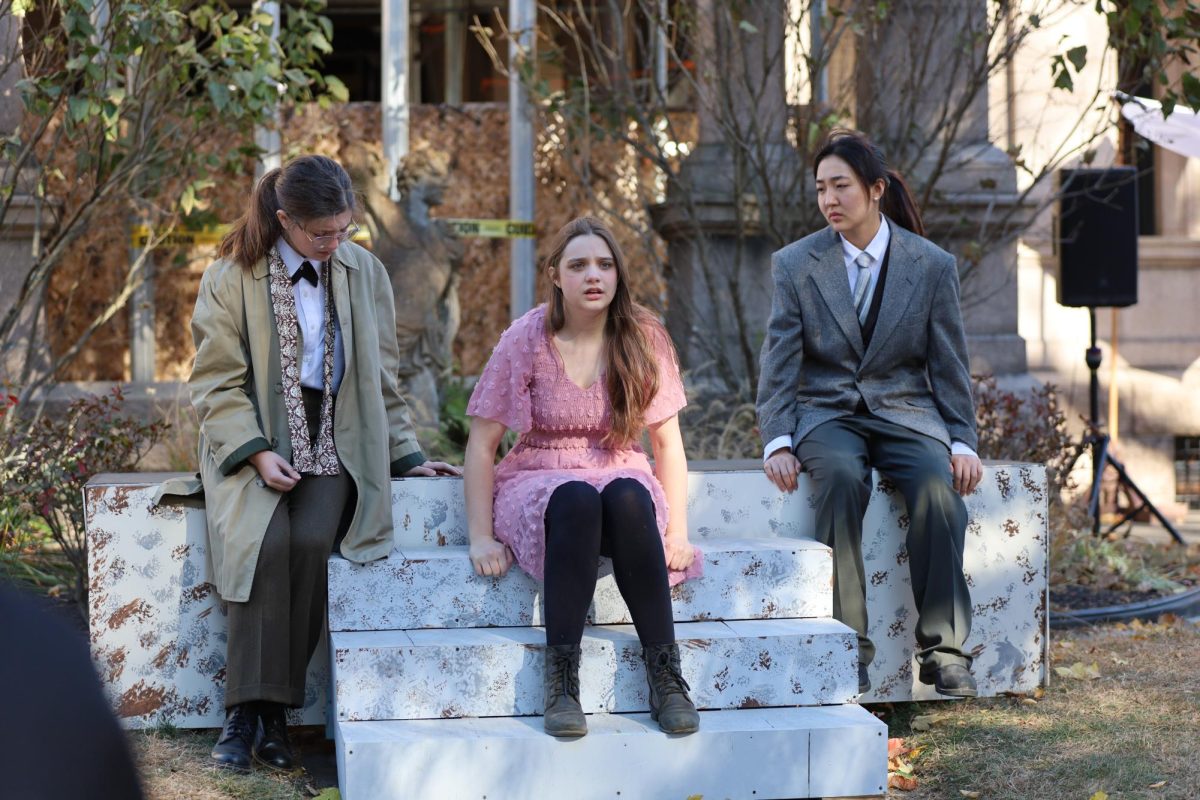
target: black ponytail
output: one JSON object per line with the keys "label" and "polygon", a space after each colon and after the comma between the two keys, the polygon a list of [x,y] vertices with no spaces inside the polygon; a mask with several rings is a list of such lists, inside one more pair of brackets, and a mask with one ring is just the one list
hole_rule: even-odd
{"label": "black ponytail", "polygon": [[921,236],[925,236],[925,227],[914,197],[902,176],[896,171],[888,168],[886,160],[879,148],[862,133],[840,129],[831,132],[813,160],[814,179],[820,162],[830,156],[837,156],[848,164],[866,191],[881,179],[885,187],[880,203],[881,212],[899,225]]}

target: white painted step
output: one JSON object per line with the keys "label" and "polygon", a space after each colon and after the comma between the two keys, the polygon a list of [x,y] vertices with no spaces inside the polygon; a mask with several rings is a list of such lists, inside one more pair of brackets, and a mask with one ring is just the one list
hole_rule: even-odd
{"label": "white painted step", "polygon": [[[1026,693],[1045,683],[1048,667],[1048,553],[1046,473],[1042,465],[987,463],[978,489],[965,499],[970,520],[965,537],[963,561],[972,603],[972,631],[965,648],[978,652],[973,667],[982,697],[1008,692]],[[894,702],[945,699],[915,679],[915,630],[917,618],[905,545],[908,517],[905,502],[891,483],[877,473],[864,519],[862,548],[867,585],[868,627],[878,652],[872,666],[873,689],[861,702]],[[749,536],[809,540],[813,538],[815,495],[809,475],[801,474],[795,493],[781,493],[766,479],[758,462],[691,463],[688,478],[688,522],[690,535],[702,548],[712,538]],[[411,478],[392,481],[392,491],[397,547],[466,545],[466,526],[460,478]]]}
{"label": "white painted step", "polygon": [[545,735],[540,717],[335,723],[338,770],[342,800],[409,800],[413,798],[468,800],[530,800],[534,798],[569,798],[576,800],[682,800],[695,797],[756,799],[880,795],[886,791],[887,731],[885,724],[858,706],[701,712],[701,731],[687,736],[665,736],[647,714],[588,716],[589,734],[573,741]]}
{"label": "white painted step", "polygon": [[[352,721],[532,715],[543,711],[543,629],[527,627],[331,633],[332,671],[338,719]],[[716,709],[840,704],[853,701],[857,693],[857,641],[851,629],[837,621],[808,619],[678,623],[675,628],[681,651],[681,668],[697,708]],[[640,643],[632,625],[592,627],[585,629],[581,667],[581,704],[586,712],[636,712],[650,709]]]}
{"label": "white painted step", "polygon": [[[712,537],[763,536],[811,537],[810,529],[812,514],[807,490],[786,494],[778,491],[758,468],[748,470],[741,461],[737,466],[699,471],[693,469],[688,476],[688,532],[698,540]],[[468,541],[461,478],[409,478],[392,480],[391,491],[397,550],[417,546],[467,545]]]}
{"label": "white painted step", "polygon": [[[541,584],[516,567],[502,578],[480,578],[473,573],[465,546],[412,547],[395,552],[387,559],[360,566],[336,556],[329,561],[329,628],[333,631],[388,630],[498,626],[506,627],[542,624]],[[672,588],[674,621],[825,617],[832,615],[831,585],[832,563],[829,548],[810,540],[775,538],[723,538],[704,540],[705,575]],[[598,625],[627,624],[632,621],[613,579],[611,561],[603,557],[590,621]]]}

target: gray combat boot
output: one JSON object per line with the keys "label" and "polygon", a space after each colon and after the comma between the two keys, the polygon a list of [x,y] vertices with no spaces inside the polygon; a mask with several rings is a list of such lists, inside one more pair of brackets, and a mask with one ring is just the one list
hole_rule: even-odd
{"label": "gray combat boot", "polygon": [[577,645],[547,645],[545,652],[544,677],[544,729],[547,734],[560,737],[580,737],[587,733],[586,719],[579,701],[580,688],[579,675],[581,647]]}
{"label": "gray combat boot", "polygon": [[651,716],[665,733],[683,734],[696,732],[699,728],[699,715],[687,692],[690,688],[682,676],[680,668],[680,655],[678,645],[673,643],[668,645],[654,645],[644,648],[643,653],[647,671],[647,679],[650,689]]}

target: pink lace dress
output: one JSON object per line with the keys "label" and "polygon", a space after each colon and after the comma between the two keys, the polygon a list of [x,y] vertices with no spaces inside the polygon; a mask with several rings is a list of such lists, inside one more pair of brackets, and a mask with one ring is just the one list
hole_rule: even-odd
{"label": "pink lace dress", "polygon": [[[660,536],[665,536],[669,510],[663,488],[653,473],[645,452],[637,444],[619,449],[607,448],[601,441],[611,426],[611,408],[603,378],[584,390],[569,380],[545,324],[545,306],[539,306],[515,321],[501,336],[472,394],[466,413],[499,422],[520,434],[517,443],[495,468],[493,527],[494,537],[510,546],[520,567],[540,581],[543,577],[545,546],[544,516],[552,492],[565,482],[583,481],[600,490],[617,478],[633,478],[648,490],[654,502]],[[660,367],[660,390],[645,413],[647,425],[667,420],[687,404],[670,341],[663,335],[653,337]],[[702,553],[696,547],[696,558],[686,571],[669,571],[671,585],[702,574]]]}

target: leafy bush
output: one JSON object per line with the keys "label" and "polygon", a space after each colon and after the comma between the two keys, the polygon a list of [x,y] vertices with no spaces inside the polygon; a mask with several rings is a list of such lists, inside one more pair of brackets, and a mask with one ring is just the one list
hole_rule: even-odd
{"label": "leafy bush", "polygon": [[6,534],[13,544],[29,533],[30,522],[42,525],[68,565],[74,582],[74,597],[81,605],[86,603],[87,546],[84,522],[83,487],[90,478],[100,473],[131,470],[168,429],[166,422],[123,413],[124,395],[117,386],[108,395],[87,397],[74,401],[63,414],[40,414],[31,418],[21,418],[14,407],[8,408],[0,441],[3,464],[0,480],[11,522],[21,526]]}
{"label": "leafy bush", "polygon": [[1039,384],[1026,393],[1016,393],[999,388],[992,376],[975,376],[973,380],[979,441],[979,456],[985,459],[1010,460],[1044,464],[1047,468],[1049,527],[1051,546],[1051,583],[1070,582],[1081,557],[1086,558],[1095,551],[1079,545],[1080,539],[1091,538],[1089,517],[1083,499],[1078,496],[1078,487],[1071,476],[1073,468],[1085,449],[1081,440],[1068,430],[1066,414],[1059,403],[1056,387],[1050,384]]}
{"label": "leafy bush", "polygon": [[689,392],[689,404],[680,413],[680,424],[686,453],[689,460],[761,459],[762,445],[758,431],[756,409],[752,398],[737,394],[720,395],[710,391],[699,397]]}

